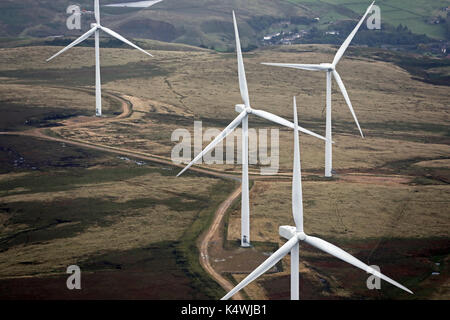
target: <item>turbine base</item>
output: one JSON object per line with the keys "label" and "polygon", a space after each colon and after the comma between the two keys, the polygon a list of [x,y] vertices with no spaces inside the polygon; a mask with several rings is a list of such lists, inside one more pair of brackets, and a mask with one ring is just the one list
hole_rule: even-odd
{"label": "turbine base", "polygon": [[248,239],[250,238],[245,235],[241,238],[241,244],[240,246],[244,248],[248,248],[252,246],[251,245]]}

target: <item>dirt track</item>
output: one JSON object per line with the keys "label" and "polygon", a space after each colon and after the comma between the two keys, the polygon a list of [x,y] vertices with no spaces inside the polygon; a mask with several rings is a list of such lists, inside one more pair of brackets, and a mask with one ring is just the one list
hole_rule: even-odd
{"label": "dirt track", "polygon": [[[228,292],[235,286],[232,284],[219,273],[214,270],[210,262],[208,251],[209,244],[211,240],[216,234],[217,232],[221,232],[218,229],[225,214],[234,201],[236,200],[241,193],[241,187],[238,187],[219,207],[215,213],[213,222],[202,239],[200,243],[200,263],[205,270]],[[239,292],[234,295],[233,299],[238,300],[244,300],[240,292]]]}

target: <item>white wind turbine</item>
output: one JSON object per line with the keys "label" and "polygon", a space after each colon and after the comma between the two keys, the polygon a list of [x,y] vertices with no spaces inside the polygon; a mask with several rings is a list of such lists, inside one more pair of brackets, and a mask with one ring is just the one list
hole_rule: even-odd
{"label": "white wind turbine", "polygon": [[[248,155],[248,116],[252,114],[283,126],[294,128],[293,123],[268,112],[251,108],[250,104],[248,91],[239,36],[235,15],[233,10],[233,18],[236,41],[238,67],[239,83],[241,96],[244,104],[236,105],[236,110],[239,114],[211,143],[188,164],[177,176],[179,176],[183,173],[210,151],[235,129],[242,123],[242,188],[241,211],[241,246],[248,247],[250,244],[249,201]],[[325,138],[299,126],[300,131],[321,139],[326,140]]]}
{"label": "white wind turbine", "polygon": [[291,68],[313,71],[327,71],[326,84],[326,136],[327,140],[325,150],[325,177],[332,177],[332,137],[331,102],[331,80],[333,75],[341,91],[353,117],[362,137],[364,137],[347,92],[343,82],[340,76],[336,70],[336,66],[342,57],[360,27],[367,16],[371,11],[375,1],[368,7],[366,12],[360,21],[341,46],[337,52],[332,63],[310,64],[299,64],[277,63],[261,63],[267,65]]}
{"label": "white wind turbine", "polygon": [[298,134],[297,114],[295,96],[294,99],[294,121],[295,125],[294,132],[294,155],[293,172],[292,195],[292,207],[294,220],[296,226],[281,226],[279,229],[279,234],[288,241],[227,294],[221,300],[227,300],[240,290],[270,269],[287,254],[291,253],[291,300],[299,300],[299,245],[300,241],[304,241],[310,245],[317,248],[382,279],[412,294],[410,290],[374,269],[364,263],[336,246],[319,238],[306,235],[303,229],[303,206],[302,193],[301,172],[300,151]]}
{"label": "white wind turbine", "polygon": [[66,51],[87,39],[93,34],[95,34],[95,49],[96,71],[96,116],[102,116],[101,86],[100,63],[99,34],[101,30],[121,41],[137,49],[150,56],[152,55],[129,41],[117,33],[110,29],[105,27],[100,24],[100,13],[99,0],[94,0],[94,9],[96,22],[91,25],[92,28],[87,32],[74,41],[66,47],[45,61],[47,62]]}

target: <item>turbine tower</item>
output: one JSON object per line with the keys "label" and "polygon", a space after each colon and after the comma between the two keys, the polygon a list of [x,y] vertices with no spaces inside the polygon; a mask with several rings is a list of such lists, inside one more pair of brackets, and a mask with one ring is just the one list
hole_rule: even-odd
{"label": "turbine tower", "polygon": [[[241,247],[250,247],[249,190],[248,163],[248,118],[250,114],[293,129],[295,124],[268,112],[251,108],[250,104],[247,84],[238,30],[235,15],[233,10],[233,19],[235,32],[238,67],[239,84],[241,96],[244,103],[236,105],[236,110],[239,114],[211,143],[188,164],[177,176],[182,174],[218,144],[236,128],[242,123],[242,188],[241,211]],[[318,135],[306,129],[299,127],[300,131],[321,139],[326,140],[323,136]]]}
{"label": "turbine tower", "polygon": [[368,7],[368,8],[362,18],[341,46],[337,52],[332,63],[310,64],[299,64],[277,63],[261,63],[267,65],[291,68],[313,71],[325,71],[327,75],[326,78],[326,136],[327,140],[325,148],[325,177],[332,177],[332,134],[331,103],[332,76],[334,77],[343,95],[363,139],[364,137],[346,89],[342,80],[336,69],[336,67],[358,30],[367,16],[371,11],[375,1]]}
{"label": "turbine tower", "polygon": [[292,195],[292,210],[295,223],[295,227],[289,226],[281,226],[279,229],[279,234],[288,241],[252,272],[226,295],[221,300],[227,300],[240,290],[270,269],[287,254],[291,253],[291,300],[299,300],[299,247],[300,241],[304,241],[310,245],[319,249],[380,278],[407,292],[412,294],[412,291],[386,276],[334,245],[319,238],[306,235],[303,229],[303,204],[302,195],[301,172],[300,151],[298,133],[296,102],[294,96],[294,121],[295,125],[294,132],[294,157],[293,172]]}
{"label": "turbine tower", "polygon": [[45,61],[48,62],[59,55],[73,47],[82,42],[94,34],[95,38],[95,56],[96,66],[95,70],[96,78],[96,116],[100,117],[102,114],[101,87],[100,60],[100,51],[99,40],[100,30],[101,30],[115,38],[133,47],[150,56],[152,55],[129,41],[117,33],[110,29],[105,27],[100,24],[100,13],[99,0],[94,0],[94,7],[95,17],[96,23],[93,23],[90,30],[81,36],[66,47]]}

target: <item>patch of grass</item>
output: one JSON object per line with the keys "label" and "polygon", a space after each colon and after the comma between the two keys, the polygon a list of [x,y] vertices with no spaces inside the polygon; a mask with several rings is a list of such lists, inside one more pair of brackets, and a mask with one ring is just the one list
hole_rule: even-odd
{"label": "patch of grass", "polygon": [[425,185],[423,186],[430,185],[436,185],[445,184],[439,181],[436,181],[436,180],[425,177],[415,177],[411,182],[412,185]]}
{"label": "patch of grass", "polygon": [[[90,85],[95,83],[94,67],[82,67],[80,68],[74,68],[69,70],[65,69],[25,70],[16,70],[0,71],[0,77],[5,77],[14,78],[23,83],[42,83],[58,85],[77,86]],[[159,66],[148,62],[139,62],[137,63],[130,63],[120,66],[103,66],[101,71],[102,81],[103,84],[114,81],[132,78],[149,78],[162,76],[166,76],[171,72]]]}
{"label": "patch of grass", "polygon": [[[118,250],[102,255],[89,257],[79,264],[81,269],[89,272],[94,271],[116,270],[123,273],[130,272],[140,272],[144,274],[147,279],[146,282],[153,287],[157,283],[164,282],[162,286],[158,286],[158,290],[151,290],[148,294],[150,299],[206,299],[210,298],[204,291],[196,287],[186,276],[184,270],[180,268],[177,262],[177,249],[180,244],[178,241],[164,241],[141,248],[123,251]],[[135,289],[128,285],[129,289]],[[125,291],[123,297],[127,296]],[[132,284],[137,286],[139,284]]]}
{"label": "patch of grass", "polygon": [[197,241],[202,232],[211,224],[215,211],[221,202],[223,202],[235,187],[235,183],[220,181],[210,189],[208,197],[210,199],[207,205],[203,209],[199,210],[196,220],[181,238],[177,250],[177,262],[189,276],[192,282],[194,287],[201,291],[207,296],[212,299],[217,299],[221,297],[225,294],[224,290],[212,279],[206,275],[199,262],[199,253],[197,245]]}
{"label": "patch of grass", "polygon": [[308,176],[301,177],[303,181],[321,181],[325,182],[330,181],[335,181],[339,179],[338,176],[334,175],[332,177],[328,177],[316,175],[308,175]]}
{"label": "patch of grass", "polygon": [[[33,179],[13,182],[11,180],[11,185],[3,184],[0,189],[6,191],[16,186],[23,186],[28,184],[40,189],[39,184],[43,183],[48,186],[51,182],[46,179],[46,174],[50,174],[50,177],[54,176],[63,185],[68,185],[64,181],[64,174],[56,172],[49,172],[56,168],[62,169],[67,168],[87,168],[101,164],[106,164],[112,166],[116,166],[120,164],[119,160],[112,158],[105,160],[105,155],[98,151],[78,147],[68,146],[64,144],[56,142],[44,141],[30,137],[2,135],[0,138],[0,173],[18,172],[25,171],[36,171]],[[39,180],[39,183],[35,183],[34,179]]]}
{"label": "patch of grass", "polygon": [[380,61],[391,62],[411,73],[415,78],[428,83],[447,86],[450,85],[450,76],[445,72],[441,73],[437,71],[440,69],[444,70],[450,66],[450,60],[445,58],[436,58],[418,55],[375,48],[366,48],[350,47],[347,54],[360,57],[366,57]]}
{"label": "patch of grass", "polygon": [[[0,120],[0,131],[19,131],[36,128],[59,126],[61,121],[72,117],[83,116],[92,116],[94,112],[95,100],[95,90],[74,87],[70,88],[57,86],[58,87],[46,86],[22,85],[10,83],[0,87],[0,112],[4,115]],[[120,100],[110,95],[103,94],[103,110],[105,115],[111,115],[122,111],[122,104]]]}
{"label": "patch of grass", "polygon": [[[159,172],[153,168],[118,166],[114,168],[93,169],[86,173],[86,168],[74,168],[72,167],[70,171],[37,173],[9,181],[0,182],[0,191],[4,194],[12,194],[8,191],[21,187],[26,186],[27,191],[15,193],[13,194],[20,194],[44,192],[50,192],[65,191],[84,187],[88,185],[92,185],[123,180],[148,174]],[[61,159],[64,163],[70,163],[73,157],[66,157]],[[63,163],[60,167],[67,167]],[[72,163],[67,166],[73,166]]]}
{"label": "patch of grass", "polygon": [[[234,278],[232,273],[226,272],[222,273],[223,274],[221,275],[231,283],[236,286],[238,283],[235,278]],[[246,300],[251,300],[251,298],[247,293],[245,290],[241,290],[240,293],[244,298]]]}
{"label": "patch of grass", "polygon": [[56,122],[69,118],[84,115],[86,116],[90,114],[87,110],[73,109],[67,108],[67,109],[36,106],[25,105],[20,105],[9,103],[6,101],[0,101],[0,111],[3,115],[0,119],[0,131],[20,131],[29,129],[35,127],[46,127],[57,126]]}
{"label": "patch of grass", "polygon": [[413,179],[412,184],[424,185],[437,184],[446,184],[450,183],[450,169],[446,168],[436,167],[428,167],[418,166],[414,165],[423,161],[431,161],[435,160],[446,159],[446,157],[431,158],[421,157],[416,157],[398,161],[389,162],[383,167],[391,169],[391,171],[402,174],[415,176],[414,181]]}
{"label": "patch of grass", "polygon": [[[27,299],[62,300],[71,299],[94,300],[105,299],[138,300],[142,299],[159,300],[207,299],[203,292],[191,286],[190,281],[176,263],[176,257],[175,250],[177,241],[161,241],[146,245],[141,248],[127,249],[117,248],[106,253],[90,255],[79,260],[77,264],[82,270],[82,290],[75,292],[66,289],[61,283],[65,283],[68,275],[59,273],[66,268],[60,268],[58,275],[9,279],[0,279],[0,286],[4,289],[0,293],[0,298],[8,300]],[[21,265],[33,265],[37,261],[23,261]]]}
{"label": "patch of grass", "polygon": [[[107,227],[115,222],[109,218],[115,216],[119,213],[123,213],[142,209],[153,208],[157,206],[166,206],[169,210],[182,214],[185,212],[194,211],[208,203],[205,199],[200,199],[187,201],[181,196],[174,196],[163,199],[152,197],[135,199],[124,202],[118,202],[113,198],[108,199],[100,198],[82,198],[57,200],[42,202],[33,201],[8,203],[1,203],[0,212],[6,214],[8,218],[6,226],[11,225],[26,225],[31,227],[18,231],[15,231],[11,234],[3,234],[0,241],[0,250],[5,249],[9,247],[31,242],[36,243],[52,240],[60,238],[72,237],[78,233],[82,233],[85,229],[93,225],[103,227]],[[52,228],[60,224],[67,224],[62,228]]]}

